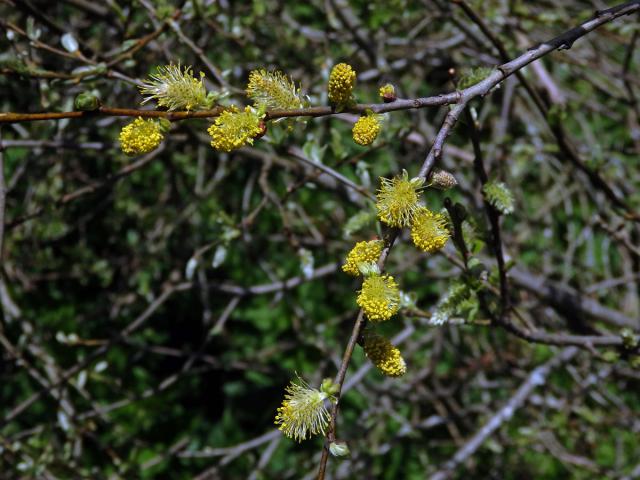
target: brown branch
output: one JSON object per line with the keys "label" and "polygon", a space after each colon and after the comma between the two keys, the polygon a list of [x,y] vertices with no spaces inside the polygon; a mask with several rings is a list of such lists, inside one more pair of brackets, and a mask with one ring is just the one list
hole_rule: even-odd
{"label": "brown branch", "polygon": [[558,333],[559,334],[539,331],[530,331],[524,330],[507,321],[504,321],[497,324],[510,333],[528,342],[548,345],[563,346],[576,346],[587,350],[593,353],[593,347],[597,346],[606,347],[623,346],[623,340],[621,336],[617,335],[577,335]]}
{"label": "brown branch", "polygon": [[515,284],[529,291],[554,308],[566,317],[585,315],[617,328],[625,328],[640,329],[640,321],[627,316],[620,312],[607,307],[587,296],[568,286],[547,280],[543,277],[536,276],[517,268],[510,269],[509,275]]}
{"label": "brown branch", "polygon": [[125,59],[133,57],[134,54],[143,48],[149,43],[161,35],[165,31],[167,27],[167,23],[164,23],[154,31],[138,39],[132,47],[121,53],[116,57],[108,62],[106,67],[111,67],[116,65]]}
{"label": "brown branch", "polygon": [[[484,96],[505,79],[532,62],[558,49],[570,48],[575,41],[602,25],[620,17],[640,10],[640,0],[636,0],[595,14],[594,18],[556,37],[529,50],[515,59],[502,65],[482,81],[458,93],[458,100],[448,113],[420,170],[419,176],[426,179],[441,155],[443,145],[469,101],[478,96]],[[322,452],[318,471],[317,480],[324,480],[329,453],[329,443],[335,439],[336,423],[342,386],[351,357],[361,331],[366,323],[361,309],[354,324],[335,382],[340,387],[336,394],[337,402],[333,405],[326,441]],[[398,229],[392,229],[389,234],[378,264],[382,270],[398,233]],[[575,354],[575,347],[569,347],[564,352],[547,364],[534,371],[531,375],[537,374],[536,379],[540,376],[539,370],[546,372],[557,362],[569,354],[567,360]],[[530,386],[523,385],[514,398],[521,404],[536,384],[533,380]],[[480,445],[486,436],[483,436],[471,453]],[[489,434],[500,425],[501,421],[493,428]]]}
{"label": "brown branch", "polygon": [[0,124],[5,123],[13,123],[48,120],[88,118],[100,116],[115,116],[132,117],[155,118],[163,118],[173,121],[194,118],[205,118],[218,116],[225,109],[222,107],[217,107],[211,110],[197,111],[186,111],[174,112],[117,108],[103,106],[94,111],[43,112],[41,113],[0,113]]}
{"label": "brown branch", "polygon": [[[483,201],[486,213],[491,226],[492,238],[492,247],[498,268],[499,275],[501,308],[499,316],[502,317],[506,314],[510,304],[509,297],[507,274],[506,269],[502,245],[500,223],[500,214],[497,210],[487,199],[483,191]],[[477,175],[480,181],[481,190],[489,180],[488,174],[485,170],[480,142],[479,133],[475,121],[467,108],[465,111],[471,140],[474,152],[474,167]]]}
{"label": "brown branch", "polygon": [[111,340],[92,352],[72,367],[63,372],[55,382],[51,382],[48,387],[37,391],[6,414],[3,419],[0,419],[0,428],[4,427],[6,424],[15,418],[28,408],[44,394],[49,392],[50,389],[55,389],[66,383],[79,372],[99,358],[107,354],[111,347],[121,342],[137,330],[142,327],[147,320],[175,293],[191,289],[194,285],[189,282],[167,286],[161,294],[153,301],[148,306],[140,315],[125,328],[114,336]]}
{"label": "brown branch", "polygon": [[[1,130],[0,132],[0,265],[2,265],[3,251],[3,243],[5,223],[6,192],[7,191],[5,182],[4,173],[4,146],[2,142]],[[0,276],[2,273],[0,270]]]}
{"label": "brown branch", "polygon": [[[188,111],[177,111],[171,112],[165,111],[118,108],[103,106],[94,111],[43,112],[39,113],[16,113],[12,112],[0,113],[0,124],[48,120],[73,119],[101,116],[115,116],[153,118],[163,118],[174,121],[198,118],[211,118],[219,116],[226,108],[218,107],[210,110]],[[392,103],[368,104],[358,104],[339,113],[364,113],[368,110],[378,113],[384,113],[401,110],[417,109],[432,106],[439,106],[454,103],[458,100],[459,96],[456,92],[447,94],[415,99],[399,99]],[[276,109],[266,112],[265,120],[295,117],[318,117],[336,115],[336,111],[331,106],[319,106],[306,108],[288,110]]]}
{"label": "brown branch", "polygon": [[23,216],[12,220],[11,222],[7,223],[7,229],[12,229],[49,211],[53,208],[59,208],[87,195],[97,192],[113,184],[119,180],[130,175],[155,159],[164,149],[164,145],[159,148],[140,158],[134,162],[127,165],[117,172],[112,175],[107,176],[103,181],[90,184],[80,188],[59,198],[46,207],[40,207],[34,211]]}
{"label": "brown branch", "polygon": [[[601,190],[614,205],[626,211],[631,219],[638,220],[638,214],[632,211],[625,201],[618,196],[601,176],[598,172],[589,168],[580,156],[577,150],[569,141],[563,125],[558,123],[552,123],[549,118],[549,109],[547,105],[521,72],[517,71],[515,75],[523,86],[535,105],[556,140],[561,152],[575,168],[584,173],[595,188]],[[509,55],[505,47],[491,31],[482,19],[462,0],[453,0],[478,27],[498,51],[502,61],[508,61]],[[596,13],[594,19],[615,15],[619,16],[620,12],[625,15],[638,11],[640,6],[638,0],[634,0]],[[549,42],[560,42],[558,49],[569,49],[576,40],[575,35],[580,33],[584,25],[577,27]]]}
{"label": "brown branch", "polygon": [[445,480],[451,476],[456,468],[474,454],[489,437],[506,422],[511,419],[515,411],[523,406],[527,399],[537,387],[545,384],[548,376],[552,370],[572,359],[578,351],[575,347],[567,347],[549,361],[533,370],[524,382],[502,408],[465,443],[436,473],[431,476],[429,480]]}

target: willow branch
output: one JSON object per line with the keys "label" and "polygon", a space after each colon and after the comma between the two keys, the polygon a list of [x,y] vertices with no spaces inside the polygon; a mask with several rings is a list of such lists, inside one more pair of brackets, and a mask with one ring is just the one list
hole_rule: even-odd
{"label": "willow branch", "polygon": [[434,480],[445,480],[451,477],[457,467],[471,457],[492,434],[506,422],[512,418],[516,410],[523,406],[527,399],[536,388],[545,384],[552,370],[569,361],[576,355],[577,351],[576,347],[567,347],[547,362],[533,370],[524,382],[502,408],[472,437],[434,474],[429,479]]}
{"label": "willow branch", "polygon": [[[640,10],[640,0],[636,0],[602,11],[596,12],[594,18],[548,41],[530,49],[519,57],[496,68],[488,77],[476,84],[461,91],[454,92],[458,99],[447,114],[430,150],[419,172],[419,176],[426,179],[441,156],[443,146],[466,106],[473,98],[486,95],[497,85],[532,62],[558,49],[568,49],[578,39],[599,27],[621,16],[627,15]],[[337,414],[339,409],[341,390],[354,349],[361,332],[366,324],[363,311],[360,310],[354,324],[335,382],[340,387],[336,395],[337,401],[332,407],[331,416],[327,437],[322,453],[318,471],[317,480],[324,480],[329,453],[329,443],[335,440]],[[385,246],[378,262],[381,272],[398,233],[398,230],[393,228],[385,241]],[[573,347],[569,347],[564,353],[571,352],[569,358],[575,354]],[[526,398],[533,386],[522,396]],[[547,365],[539,368],[549,369],[553,367]],[[534,373],[538,372],[537,368]]]}
{"label": "willow branch", "polygon": [[[576,168],[587,176],[592,186],[601,191],[617,207],[627,211],[630,219],[638,219],[637,215],[632,211],[624,200],[619,197],[598,172],[588,167],[573,144],[568,140],[566,131],[561,123],[551,123],[549,116],[549,106],[532,86],[522,73],[519,71],[514,73],[524,88],[543,118],[556,141],[560,149],[560,153]],[[460,6],[469,19],[479,28],[497,50],[502,61],[507,61],[509,57],[507,50],[482,19],[473,9],[462,0],[453,0],[456,4]],[[638,10],[638,1],[636,0],[596,13],[596,16],[614,14],[628,7],[634,7]],[[560,49],[569,48],[575,40],[568,42],[566,47],[560,47]],[[632,107],[637,107],[632,101]],[[623,79],[627,77],[623,74]],[[558,157],[563,160],[562,156]]]}
{"label": "willow branch", "polygon": [[[457,103],[466,103],[473,98],[487,94],[507,77],[517,72],[530,63],[556,50],[569,49],[575,41],[601,26],[617,18],[640,11],[640,0],[634,0],[606,10],[596,12],[593,18],[574,28],[546,42],[539,44],[513,60],[497,67],[495,71],[482,81],[463,90],[434,96],[412,99],[399,99],[391,103],[373,104],[359,104],[345,110],[346,113],[363,113],[370,109],[375,113],[383,113],[400,110],[417,109],[432,106],[439,106]],[[94,111],[45,112],[41,113],[17,113],[9,112],[0,114],[0,123],[11,123],[42,120],[51,120],[83,118],[95,116],[158,117],[174,121],[195,118],[207,118],[219,116],[224,109],[220,107],[210,110],[169,112],[105,107],[101,107]],[[335,110],[327,105],[307,108],[287,110],[271,110],[266,113],[267,120],[289,117],[318,117],[338,114]]]}
{"label": "willow branch", "polygon": [[[2,137],[0,131],[0,265],[2,265],[3,251],[3,243],[5,223],[6,190],[7,192],[6,185],[4,175],[4,147],[2,143]],[[2,273],[0,270],[0,276]]]}
{"label": "willow branch", "polygon": [[[504,317],[509,307],[509,291],[507,274],[501,238],[500,215],[497,209],[491,204],[483,193],[483,198],[484,208],[491,227],[492,239],[492,247],[498,268],[500,288],[500,298],[501,310],[499,314],[500,318]],[[479,132],[475,122],[469,110],[465,109],[465,115],[468,125],[469,133],[474,153],[474,167],[482,190],[489,180],[489,177],[484,165]]]}
{"label": "willow branch", "polygon": [[[488,77],[476,84],[462,90],[434,96],[412,99],[399,99],[391,103],[373,104],[358,104],[343,111],[347,113],[364,113],[368,110],[378,113],[446,105],[467,103],[473,98],[486,95],[498,84],[530,63],[556,50],[569,49],[575,41],[601,26],[619,17],[631,14],[640,10],[640,0],[635,0],[609,9],[597,12],[592,19],[548,41],[530,49],[518,57],[497,67]],[[0,123],[11,123],[42,120],[57,120],[67,118],[72,119],[99,116],[152,117],[163,118],[173,121],[197,118],[217,117],[225,108],[217,107],[211,110],[171,112],[105,107],[90,112],[82,111],[31,113],[0,113]],[[285,110],[279,109],[266,112],[266,120],[291,117],[318,117],[339,114],[330,106],[317,106],[308,108]],[[435,151],[434,158],[440,153]]]}
{"label": "willow branch", "polygon": [[[164,118],[171,121],[175,121],[198,118],[213,118],[219,116],[226,108],[218,107],[209,110],[187,111],[166,111],[120,108],[103,106],[93,111],[44,112],[40,113],[16,113],[12,112],[0,113],[0,123],[13,123],[46,120],[52,120],[90,118],[100,116],[110,116],[156,118]],[[358,104],[339,112],[329,106],[319,106],[297,109],[275,109],[266,112],[265,120],[294,117],[319,117],[333,115],[340,113],[364,113],[368,110],[378,113],[384,113],[401,110],[417,109],[432,106],[440,106],[454,103],[459,99],[459,94],[455,92],[447,94],[413,99],[399,99],[391,103],[369,104]]]}

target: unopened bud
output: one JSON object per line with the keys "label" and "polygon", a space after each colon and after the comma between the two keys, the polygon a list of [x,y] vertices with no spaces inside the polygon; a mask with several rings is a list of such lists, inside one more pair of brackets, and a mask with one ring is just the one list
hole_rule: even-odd
{"label": "unopened bud", "polygon": [[93,111],[98,109],[100,105],[100,102],[97,96],[90,92],[82,92],[75,97],[74,104],[76,110],[85,111]]}
{"label": "unopened bud", "polygon": [[339,457],[350,456],[350,451],[345,441],[335,441],[330,443],[329,449],[331,454],[334,456]]}
{"label": "unopened bud", "polygon": [[258,139],[262,137],[266,134],[267,130],[267,128],[266,121],[265,123],[262,119],[259,124],[260,132],[253,138]]}
{"label": "unopened bud", "polygon": [[639,338],[634,333],[631,329],[627,328],[622,330],[620,334],[622,338],[623,342],[623,346],[628,349],[633,349],[637,347],[640,342]]}
{"label": "unopened bud", "polygon": [[333,396],[337,394],[339,390],[339,386],[333,382],[334,381],[330,378],[325,378],[322,383],[321,386],[320,390],[330,396]]}
{"label": "unopened bud", "polygon": [[459,184],[458,183],[454,176],[450,172],[443,170],[437,170],[432,174],[431,179],[430,186],[431,186],[440,190],[447,190]]}
{"label": "unopened bud", "polygon": [[398,98],[395,91],[395,87],[391,84],[387,84],[379,88],[379,94],[382,98],[384,103],[389,103],[393,102]]}

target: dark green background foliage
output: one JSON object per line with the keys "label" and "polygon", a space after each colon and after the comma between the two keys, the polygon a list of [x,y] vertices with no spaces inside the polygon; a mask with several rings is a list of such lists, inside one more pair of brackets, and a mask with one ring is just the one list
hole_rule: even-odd
{"label": "dark green background foliage", "polygon": [[[355,241],[371,238],[380,230],[373,221],[348,237],[343,227],[355,214],[373,209],[370,202],[332,177],[315,171],[300,156],[326,165],[374,193],[380,176],[391,176],[405,169],[415,176],[448,107],[389,113],[375,146],[365,149],[351,141],[352,114],[268,126],[267,136],[243,150],[223,155],[209,147],[208,120],[175,121],[161,149],[142,159],[125,157],[116,140],[127,118],[102,117],[5,125],[1,128],[7,196],[1,277],[9,295],[3,300],[0,381],[0,478],[313,478],[323,443],[317,437],[300,445],[279,436],[234,448],[269,433],[286,384],[298,373],[314,385],[336,373],[355,316],[358,282],[340,272],[338,266]],[[475,24],[449,1],[251,1],[125,2],[11,0],[0,3],[0,111],[26,112],[72,110],[75,95],[93,90],[107,107],[139,108],[136,83],[161,65],[180,62],[206,74],[208,88],[220,88],[200,55],[183,40],[191,40],[223,75],[236,105],[247,101],[241,94],[252,68],[278,68],[292,76],[315,106],[326,104],[326,82],[331,65],[346,60],[359,74],[355,95],[360,103],[378,102],[378,86],[391,81],[404,99],[452,91],[451,67],[461,76],[471,69],[500,64],[500,58]],[[625,17],[593,33],[565,52],[552,54],[523,74],[551,109],[545,120],[515,77],[472,105],[478,118],[483,151],[490,177],[506,182],[515,196],[516,212],[502,220],[504,248],[513,268],[569,286],[640,323],[638,228],[565,159],[550,131],[560,122],[587,167],[598,172],[632,208],[638,209],[640,139],[638,49],[629,47],[640,31],[637,17]],[[418,314],[407,310],[380,329],[388,335],[411,331],[401,346],[409,371],[402,379],[387,379],[372,368],[341,399],[338,436],[350,443],[351,459],[329,459],[330,478],[422,479],[434,472],[507,402],[533,369],[554,356],[561,347],[528,343],[489,323],[482,309],[473,318],[440,327],[431,326]],[[582,351],[560,368],[454,473],[454,478],[619,478],[632,473],[640,458],[640,361],[622,347]],[[589,18],[604,2],[494,1],[468,2],[512,56]],[[466,122],[462,119],[448,142],[440,166],[455,174],[460,186],[448,192],[426,191],[427,206],[440,211],[446,196],[465,205],[477,237],[468,245],[487,270],[486,283],[498,284]],[[386,268],[423,311],[430,311],[460,273],[458,254],[450,241],[443,255],[420,255],[406,233],[393,250]],[[619,328],[554,304],[514,283],[511,300],[528,324],[552,332],[620,334]],[[310,280],[302,276],[300,249],[310,251],[315,267],[329,273]],[[66,31],[74,35],[82,54],[67,54],[60,41]],[[368,362],[358,346],[346,380]],[[129,50],[138,40],[161,28],[161,33],[137,51]],[[297,276],[301,283],[284,290],[277,283]],[[495,293],[483,292],[489,307],[496,306]],[[190,258],[198,260],[188,276]]]}

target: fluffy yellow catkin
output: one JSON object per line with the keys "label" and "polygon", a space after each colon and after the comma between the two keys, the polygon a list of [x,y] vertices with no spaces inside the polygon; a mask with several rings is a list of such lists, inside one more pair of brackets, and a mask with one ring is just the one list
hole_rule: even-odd
{"label": "fluffy yellow catkin", "polygon": [[356,74],[350,65],[343,63],[339,63],[332,68],[329,78],[328,87],[328,97],[331,104],[336,105],[345,105],[350,101],[355,83]]}
{"label": "fluffy yellow catkin", "polygon": [[143,104],[153,99],[157,101],[158,106],[165,107],[170,111],[177,110],[194,110],[207,105],[207,93],[203,82],[204,74],[200,73],[200,79],[194,78],[191,67],[186,67],[182,68],[180,64],[176,65],[171,64],[166,66],[161,66],[157,68],[157,73],[150,75],[150,80],[145,81],[139,88],[142,95],[148,96],[143,100]]}
{"label": "fluffy yellow catkin", "polygon": [[330,418],[329,413],[323,403],[329,396],[326,392],[317,390],[310,387],[303,380],[299,380],[299,385],[293,381],[286,388],[286,394],[281,406],[277,409],[277,413],[274,422],[286,436],[300,442],[313,435],[324,434]]}
{"label": "fluffy yellow catkin", "polygon": [[164,138],[159,124],[156,120],[144,119],[140,117],[122,128],[119,137],[122,150],[125,154],[130,156],[143,154],[150,152],[157,148]]}
{"label": "fluffy yellow catkin", "polygon": [[365,241],[357,242],[353,248],[347,255],[346,260],[342,267],[343,272],[353,276],[357,276],[361,274],[361,267],[377,262],[382,251],[383,246],[383,242],[379,240],[372,240],[370,241]]}
{"label": "fluffy yellow catkin", "polygon": [[398,377],[406,374],[406,364],[399,349],[394,346],[388,339],[380,335],[373,333],[365,333],[363,347],[366,355],[373,364],[385,375],[391,377]]}
{"label": "fluffy yellow catkin", "polygon": [[233,106],[230,109],[225,111],[217,117],[214,123],[209,127],[208,132],[211,137],[211,146],[215,149],[220,151],[229,152],[235,149],[239,148],[248,143],[253,145],[253,139],[264,131],[260,116],[255,110],[248,106],[242,111],[238,111],[237,107]]}
{"label": "fluffy yellow catkin", "polygon": [[420,207],[418,201],[420,197],[420,190],[423,184],[423,180],[418,178],[409,179],[406,170],[402,174],[390,179],[380,177],[381,185],[377,193],[376,204],[379,219],[388,225],[394,227],[405,227],[411,225],[414,216]]}
{"label": "fluffy yellow catkin", "polygon": [[363,146],[367,146],[373,143],[373,142],[377,137],[381,128],[379,120],[376,115],[366,115],[360,117],[353,126],[352,133],[355,143]]}
{"label": "fluffy yellow catkin", "polygon": [[449,232],[447,228],[447,224],[446,217],[440,213],[435,213],[422,206],[414,216],[411,228],[411,237],[415,245],[420,249],[429,253],[433,253],[443,248],[446,244],[449,238]]}
{"label": "fluffy yellow catkin", "polygon": [[302,108],[304,104],[299,90],[290,78],[280,71],[268,71],[261,69],[252,71],[249,76],[249,81],[246,90],[247,96],[253,100],[257,106],[264,106],[268,108],[281,109],[295,109]]}
{"label": "fluffy yellow catkin", "polygon": [[364,280],[362,287],[357,298],[357,303],[369,320],[375,322],[385,321],[390,319],[394,314],[398,312],[400,303],[400,296],[398,286],[391,275],[371,275]]}

